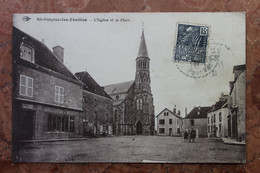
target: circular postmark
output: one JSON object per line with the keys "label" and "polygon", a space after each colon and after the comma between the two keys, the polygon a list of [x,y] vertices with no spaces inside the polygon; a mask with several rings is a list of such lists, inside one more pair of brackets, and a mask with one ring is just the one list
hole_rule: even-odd
{"label": "circular postmark", "polygon": [[[216,76],[218,68],[220,68],[223,64],[222,60],[221,59],[226,51],[230,49],[228,46],[220,43],[216,43],[214,40],[210,39],[210,43],[208,45],[207,49],[207,54],[205,63],[187,62],[181,61],[177,61],[173,58],[174,63],[175,63],[178,70],[183,74],[188,77],[193,78],[203,78],[210,75],[212,76]],[[175,48],[173,51],[173,55],[175,55]]]}

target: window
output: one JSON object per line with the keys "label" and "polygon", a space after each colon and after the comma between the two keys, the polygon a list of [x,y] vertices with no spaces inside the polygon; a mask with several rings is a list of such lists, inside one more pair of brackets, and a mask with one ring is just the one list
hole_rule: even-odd
{"label": "window", "polygon": [[169,112],[164,112],[164,116],[168,116],[169,114]]}
{"label": "window", "polygon": [[146,61],[144,59],[143,64],[143,69],[146,69]]}
{"label": "window", "polygon": [[180,128],[177,128],[177,133],[180,134]]}
{"label": "window", "polygon": [[68,116],[64,116],[64,128],[63,128],[65,132],[68,132]]}
{"label": "window", "polygon": [[64,103],[64,88],[57,85],[55,85],[55,102],[62,103]]}
{"label": "window", "polygon": [[69,126],[69,132],[74,132],[75,130],[75,117],[70,116],[69,119],[69,124],[70,128]]}
{"label": "window", "polygon": [[23,75],[20,75],[20,95],[26,96],[33,97],[33,78]]}
{"label": "window", "polygon": [[216,121],[216,115],[214,114],[213,122],[215,123]]}
{"label": "window", "polygon": [[137,110],[139,110],[139,106],[140,102],[139,104],[139,98],[137,101]]}
{"label": "window", "polygon": [[106,119],[107,124],[108,122],[108,114],[104,115],[107,117],[105,117]]}
{"label": "window", "polygon": [[57,131],[61,131],[61,115],[57,115],[57,126],[56,127]]}
{"label": "window", "polygon": [[119,110],[115,110],[115,114],[114,117],[115,123],[117,121],[118,111]]}
{"label": "window", "polygon": [[143,108],[143,106],[142,99],[137,99],[137,110],[142,110]]}
{"label": "window", "polygon": [[172,119],[169,119],[169,124],[172,124]]}
{"label": "window", "polygon": [[31,47],[27,45],[23,44],[20,46],[20,58],[21,58],[27,61],[34,63],[35,59],[34,61],[34,49]]}
{"label": "window", "polygon": [[68,116],[66,115],[52,114],[48,114],[48,119],[47,117],[48,121],[47,127],[48,129],[46,130],[51,131],[59,131],[68,132]]}
{"label": "window", "polygon": [[139,85],[139,90],[141,90],[141,83],[137,84]]}
{"label": "window", "polygon": [[219,116],[219,122],[222,122],[222,116],[220,111]]}
{"label": "window", "polygon": [[194,120],[192,119],[190,120],[191,126],[194,126]]}
{"label": "window", "polygon": [[159,128],[159,133],[165,133],[165,129],[163,128]]}
{"label": "window", "polygon": [[210,117],[208,117],[208,125],[210,122]]}
{"label": "window", "polygon": [[210,126],[208,126],[208,132],[210,132]]}
{"label": "window", "polygon": [[222,124],[219,124],[219,132],[222,132]]}
{"label": "window", "polygon": [[137,64],[138,69],[140,69],[141,63],[140,65],[141,61],[138,61]]}
{"label": "window", "polygon": [[165,124],[165,120],[164,119],[160,119],[159,122],[159,124]]}
{"label": "window", "polygon": [[53,131],[53,118],[52,114],[49,114],[48,117],[48,131]]}

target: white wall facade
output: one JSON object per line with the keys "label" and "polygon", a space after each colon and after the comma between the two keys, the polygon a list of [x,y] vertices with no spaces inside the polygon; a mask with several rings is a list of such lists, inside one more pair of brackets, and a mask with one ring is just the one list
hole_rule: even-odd
{"label": "white wall facade", "polygon": [[[157,135],[172,136],[179,136],[181,133],[181,128],[182,120],[178,117],[175,115],[170,111],[166,109],[160,113],[157,117]],[[163,122],[165,123],[162,123]]]}
{"label": "white wall facade", "polygon": [[228,135],[228,126],[227,117],[229,113],[229,109],[227,108],[220,108],[220,109],[210,112],[207,115],[207,127],[208,137],[227,137]]}

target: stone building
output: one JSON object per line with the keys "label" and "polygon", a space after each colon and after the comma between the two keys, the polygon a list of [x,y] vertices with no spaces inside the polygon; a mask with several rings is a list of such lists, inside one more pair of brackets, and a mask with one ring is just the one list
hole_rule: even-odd
{"label": "stone building", "polygon": [[82,137],[83,135],[83,127],[82,90],[83,83],[78,80],[74,75],[63,63],[63,48],[59,46],[53,47],[53,52],[43,43],[29,35],[14,27],[13,32],[13,89],[13,135],[14,143],[19,140],[35,140],[40,139]]}
{"label": "stone building", "polygon": [[233,67],[234,81],[230,81],[230,96],[228,100],[229,115],[228,116],[228,135],[229,137],[237,140],[238,141],[245,141],[246,136],[245,127],[246,120],[245,119],[246,109],[245,111],[246,101],[246,66],[244,65],[238,65]]}
{"label": "stone building", "polygon": [[150,85],[151,81],[150,76],[150,60],[147,49],[143,30],[142,33],[139,51],[136,60],[136,69],[135,80],[121,83],[104,86],[105,90],[113,100],[113,133],[117,135],[133,135],[137,134],[152,135],[154,134],[154,112],[153,97]]}
{"label": "stone building", "polygon": [[200,107],[194,107],[183,120],[183,126],[184,130],[189,130],[193,129],[196,130],[196,137],[207,137],[207,113],[210,111],[211,107],[202,107],[198,106]]}
{"label": "stone building", "polygon": [[208,137],[227,137],[228,135],[228,129],[227,124],[228,126],[227,119],[229,112],[229,110],[227,105],[227,101],[228,95],[224,95],[222,94],[219,100],[213,105],[211,109],[207,114],[207,123],[208,123],[207,127]]}
{"label": "stone building", "polygon": [[99,86],[99,84],[92,78],[88,72],[84,71],[85,72],[79,72],[75,74],[79,80],[80,80],[84,83],[83,90],[83,97],[82,101],[84,113],[83,114],[83,126],[84,136],[108,135],[112,135],[113,113],[112,100],[110,96],[105,92],[103,87]]}
{"label": "stone building", "polygon": [[182,120],[180,116],[181,115],[177,115],[176,112],[173,112],[166,108],[163,110],[156,116],[157,120],[157,135],[161,135],[176,136],[181,136],[182,122]]}

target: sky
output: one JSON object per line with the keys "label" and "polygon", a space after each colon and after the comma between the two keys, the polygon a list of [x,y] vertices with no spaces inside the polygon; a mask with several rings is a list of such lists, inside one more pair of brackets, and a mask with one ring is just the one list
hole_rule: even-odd
{"label": "sky", "polygon": [[[43,42],[51,51],[54,46],[59,45],[64,48],[64,64],[74,73],[82,71],[88,71],[91,76],[102,86],[110,84],[133,80],[135,77],[135,60],[138,53],[142,28],[144,29],[146,43],[150,60],[151,89],[154,98],[155,114],[156,115],[165,108],[172,110],[176,104],[177,110],[181,110],[181,115],[184,116],[184,111],[187,106],[188,112],[195,106],[211,106],[216,102],[222,93],[229,94],[229,81],[234,80],[233,71],[233,66],[238,65],[245,64],[245,13],[85,13],[79,14],[76,13],[72,14],[14,14],[13,25],[26,33]],[[182,23],[196,25],[206,25],[210,27],[208,42],[208,46],[207,59],[212,55],[218,55],[219,59],[213,73],[201,78],[192,78],[183,74],[180,69],[188,73],[189,68],[199,69],[202,65],[192,66],[187,63],[173,62],[176,39],[177,27],[177,23]],[[22,18],[27,16],[31,19],[26,21]]]}

